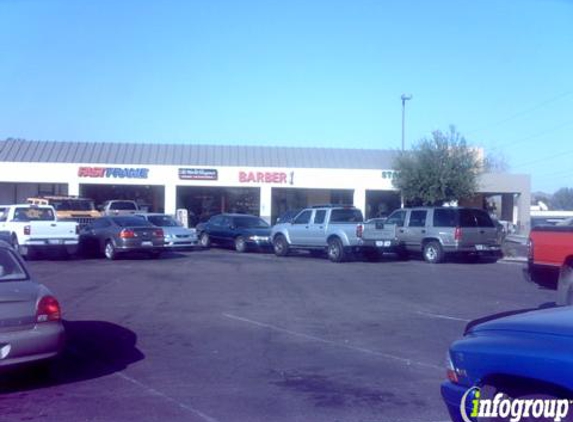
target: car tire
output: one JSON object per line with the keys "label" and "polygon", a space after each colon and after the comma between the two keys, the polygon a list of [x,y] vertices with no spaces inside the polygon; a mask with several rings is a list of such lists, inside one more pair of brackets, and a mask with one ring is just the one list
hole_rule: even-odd
{"label": "car tire", "polygon": [[242,253],[246,252],[247,248],[245,237],[239,236],[235,238],[234,242],[235,246],[235,250],[240,253]]}
{"label": "car tire", "polygon": [[442,262],[444,258],[444,254],[443,249],[440,243],[436,241],[430,241],[424,245],[423,252],[423,257],[426,262],[434,264]]}
{"label": "car tire", "polygon": [[327,251],[328,259],[332,262],[337,262],[335,263],[343,262],[346,258],[346,254],[344,250],[343,244],[339,238],[333,238],[328,241],[328,247]]}
{"label": "car tire", "polygon": [[276,256],[287,256],[289,252],[289,247],[288,243],[286,239],[283,235],[277,235],[273,241],[273,248]]}
{"label": "car tire", "polygon": [[104,253],[105,257],[109,260],[115,260],[118,258],[118,254],[114,246],[112,241],[108,240],[105,244],[104,249]]}
{"label": "car tire", "polygon": [[209,236],[207,233],[203,232],[200,236],[199,241],[200,246],[203,248],[209,248],[211,245],[211,241]]}

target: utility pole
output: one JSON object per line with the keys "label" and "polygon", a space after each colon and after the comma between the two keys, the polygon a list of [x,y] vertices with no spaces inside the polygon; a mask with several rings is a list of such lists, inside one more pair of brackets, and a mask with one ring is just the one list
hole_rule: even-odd
{"label": "utility pole", "polygon": [[411,95],[402,94],[401,98],[402,102],[402,139],[401,150],[404,151],[405,149],[405,109],[406,101],[408,101],[412,99],[412,95],[410,94]]}
{"label": "utility pole", "polygon": [[[402,105],[402,134],[401,151],[404,152],[405,150],[405,109],[406,101],[408,101],[412,99],[412,95],[411,94],[407,95],[402,93],[401,97]],[[402,192],[401,192],[400,196],[401,204],[401,208],[404,208],[405,203],[404,200],[404,196]]]}

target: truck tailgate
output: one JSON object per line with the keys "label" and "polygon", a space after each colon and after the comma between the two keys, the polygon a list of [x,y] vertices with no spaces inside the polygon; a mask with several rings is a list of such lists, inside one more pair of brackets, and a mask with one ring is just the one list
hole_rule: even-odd
{"label": "truck tailgate", "polygon": [[73,222],[65,222],[43,221],[33,221],[29,223],[30,227],[30,239],[68,239],[77,237],[76,230],[77,223]]}
{"label": "truck tailgate", "polygon": [[395,224],[385,224],[381,222],[374,222],[370,223],[363,223],[363,230],[362,239],[369,241],[375,241],[394,240],[396,237],[396,228],[397,228]]}

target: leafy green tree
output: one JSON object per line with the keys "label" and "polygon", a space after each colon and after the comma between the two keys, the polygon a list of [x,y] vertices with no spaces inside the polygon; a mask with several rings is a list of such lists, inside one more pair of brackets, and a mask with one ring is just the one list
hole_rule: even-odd
{"label": "leafy green tree", "polygon": [[573,210],[573,188],[561,188],[554,193],[550,201],[551,208],[555,210]]}
{"label": "leafy green tree", "polygon": [[425,138],[421,140],[409,151],[401,151],[394,162],[394,168],[397,172],[394,182],[395,186],[401,190],[405,203],[412,206],[427,205],[441,206],[446,202],[465,199],[474,195],[477,189],[477,177],[482,168],[476,150],[468,147],[464,138],[451,126],[449,132],[433,131],[431,138]]}

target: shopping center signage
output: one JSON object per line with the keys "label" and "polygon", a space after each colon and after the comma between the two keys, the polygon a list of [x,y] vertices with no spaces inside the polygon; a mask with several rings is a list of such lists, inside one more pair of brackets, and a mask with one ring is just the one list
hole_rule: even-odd
{"label": "shopping center signage", "polygon": [[397,174],[397,172],[392,170],[382,171],[382,178],[384,179],[388,179],[392,180],[396,178]]}
{"label": "shopping center signage", "polygon": [[218,171],[215,169],[209,169],[187,168],[179,168],[178,172],[179,174],[179,179],[184,180],[195,180],[210,181],[214,181],[218,180]]}
{"label": "shopping center signage", "polygon": [[79,167],[78,172],[78,176],[84,178],[109,178],[148,179],[149,168],[131,168],[109,167]]}
{"label": "shopping center signage", "polygon": [[239,183],[254,183],[277,184],[287,184],[294,185],[294,172],[273,172],[265,171],[267,172],[259,171],[239,171]]}

